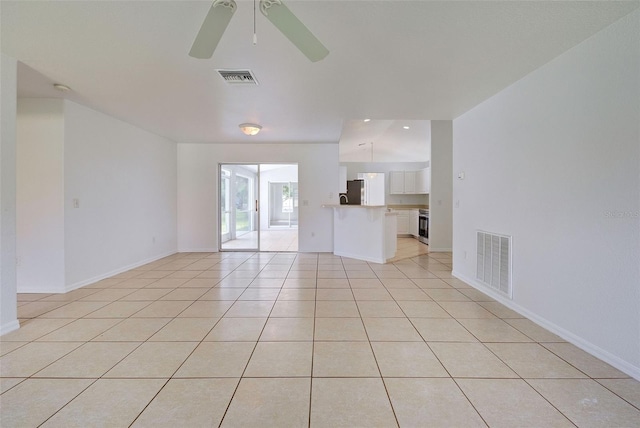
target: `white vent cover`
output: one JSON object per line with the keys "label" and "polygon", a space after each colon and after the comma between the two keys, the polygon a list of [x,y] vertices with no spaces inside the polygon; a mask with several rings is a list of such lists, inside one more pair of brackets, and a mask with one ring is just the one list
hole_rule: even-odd
{"label": "white vent cover", "polygon": [[258,85],[258,82],[255,77],[250,70],[227,70],[219,69],[216,70],[225,81],[230,84],[237,85]]}
{"label": "white vent cover", "polygon": [[511,259],[511,236],[500,235],[481,231],[477,231],[477,268],[476,279],[511,299],[512,297],[512,283],[511,278],[512,274]]}

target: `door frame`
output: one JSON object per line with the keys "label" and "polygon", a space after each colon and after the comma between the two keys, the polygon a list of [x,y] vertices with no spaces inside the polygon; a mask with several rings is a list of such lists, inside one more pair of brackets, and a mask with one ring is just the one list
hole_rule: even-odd
{"label": "door frame", "polygon": [[[259,208],[260,194],[260,163],[242,162],[219,162],[218,167],[217,206],[218,214],[217,229],[216,234],[218,238],[218,252],[232,251],[237,252],[260,252],[260,212]],[[222,173],[225,166],[256,166],[255,179],[253,185],[253,194],[251,200],[251,211],[255,211],[254,228],[256,229],[257,239],[255,248],[223,248],[223,239],[222,227],[223,217],[226,213],[222,213],[222,206],[221,202],[222,194]],[[235,231],[232,233],[232,224],[235,229],[235,215],[233,215],[236,209],[231,196],[229,199],[229,234],[231,238],[235,238]],[[232,194],[235,189],[235,181],[233,178],[235,171],[233,171],[229,180],[229,189],[226,190]],[[225,242],[234,239],[230,239]]]}

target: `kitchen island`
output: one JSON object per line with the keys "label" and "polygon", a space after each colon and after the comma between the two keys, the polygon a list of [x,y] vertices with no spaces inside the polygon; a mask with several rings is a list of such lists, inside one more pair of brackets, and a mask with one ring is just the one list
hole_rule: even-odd
{"label": "kitchen island", "polygon": [[394,257],[397,249],[397,224],[396,213],[390,212],[385,205],[324,205],[324,207],[333,209],[334,213],[333,235],[334,239],[334,255],[378,263],[385,263]]}

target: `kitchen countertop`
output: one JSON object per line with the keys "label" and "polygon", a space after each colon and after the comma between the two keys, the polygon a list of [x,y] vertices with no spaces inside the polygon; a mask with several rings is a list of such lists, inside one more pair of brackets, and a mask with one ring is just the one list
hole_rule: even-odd
{"label": "kitchen countertop", "polygon": [[400,210],[421,209],[429,209],[429,205],[387,205],[388,209]]}

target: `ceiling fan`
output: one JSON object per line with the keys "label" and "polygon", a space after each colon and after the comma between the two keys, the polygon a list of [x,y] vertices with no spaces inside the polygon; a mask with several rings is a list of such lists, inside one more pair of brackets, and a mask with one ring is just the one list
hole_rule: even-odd
{"label": "ceiling fan", "polygon": [[[261,13],[311,61],[315,62],[321,60],[327,56],[329,51],[284,4],[281,0],[260,0],[259,5]],[[210,59],[237,8],[235,0],[214,0],[212,5],[207,14],[189,53],[193,57],[203,59]]]}

